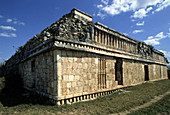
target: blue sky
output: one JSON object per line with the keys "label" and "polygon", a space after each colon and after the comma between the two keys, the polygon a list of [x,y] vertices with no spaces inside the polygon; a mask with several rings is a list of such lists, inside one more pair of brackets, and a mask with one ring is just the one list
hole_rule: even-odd
{"label": "blue sky", "polygon": [[23,45],[32,37],[36,34],[40,33],[44,29],[49,26],[53,23],[61,18],[64,14],[69,13],[71,9],[76,8],[93,16],[93,21],[102,23],[107,26],[128,36],[137,40],[145,42],[152,45],[157,49],[162,51],[170,62],[170,49],[169,44],[170,46],[170,0],[0,0],[0,63],[8,59],[15,53],[17,48]]}

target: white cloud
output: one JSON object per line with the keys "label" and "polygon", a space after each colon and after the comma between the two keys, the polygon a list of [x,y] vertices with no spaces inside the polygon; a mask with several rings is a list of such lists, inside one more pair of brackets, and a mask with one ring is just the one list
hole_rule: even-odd
{"label": "white cloud", "polygon": [[158,50],[164,53],[166,57],[169,57],[170,59],[170,52],[162,50]]}
{"label": "white cloud", "polygon": [[161,4],[157,5],[160,6],[154,11],[158,12],[162,10],[168,6],[170,5],[170,0],[164,0]]}
{"label": "white cloud", "polygon": [[24,22],[20,22],[19,25],[23,25],[24,27],[25,23]]}
{"label": "white cloud", "polygon": [[168,38],[169,37],[170,39],[170,33],[164,34],[164,32],[161,32],[156,35],[154,36],[149,36],[147,40],[144,40],[144,42],[150,45],[154,45],[152,46],[156,45],[159,45],[160,44],[160,40],[166,38]]}
{"label": "white cloud", "polygon": [[131,33],[135,34],[143,32],[143,30],[135,30]]}
{"label": "white cloud", "polygon": [[7,19],[6,23],[7,21],[8,23],[13,21],[11,20],[13,19]]}
{"label": "white cloud", "polygon": [[5,37],[16,37],[18,36],[14,33],[7,33],[3,32],[5,33],[0,33],[0,36]]}
{"label": "white cloud", "polygon": [[96,8],[102,8],[104,6],[101,4],[96,6],[98,7]]}
{"label": "white cloud", "polygon": [[25,24],[25,23],[20,21],[15,18],[13,19],[7,19],[6,22],[10,23],[11,21],[11,23],[20,25],[24,26]]}
{"label": "white cloud", "polygon": [[153,39],[154,37],[153,36],[149,36],[148,39]]}
{"label": "white cloud", "polygon": [[143,26],[144,25],[144,21],[143,22],[139,22],[135,24],[138,26]]}
{"label": "white cloud", "polygon": [[141,18],[146,17],[146,13],[148,13],[144,10],[146,9],[140,9],[134,13],[135,14],[130,17],[136,18],[140,18],[143,19]]}
{"label": "white cloud", "polygon": [[144,43],[151,45],[155,46],[153,45],[159,45],[160,44],[159,40],[155,39],[148,39],[143,41],[146,42]]}
{"label": "white cloud", "polygon": [[104,19],[106,15],[100,12],[98,12],[97,16],[98,16],[102,19]]}
{"label": "white cloud", "polygon": [[160,11],[164,9],[165,8],[170,5],[170,0],[112,0],[112,1],[109,5],[109,1],[107,0],[101,0],[101,4],[96,6],[98,7],[100,11],[103,11],[110,15],[115,16],[113,15],[117,15],[123,12],[127,12],[131,11],[135,13],[130,17],[137,18],[141,18],[146,17],[148,13],[152,10],[153,12],[156,11]]}
{"label": "white cloud", "polygon": [[136,18],[140,18],[141,19],[147,16],[147,13],[151,11],[152,9],[152,7],[150,7],[146,9],[145,8],[139,9],[139,10],[134,12],[134,16],[133,14],[131,17]]}
{"label": "white cloud", "polygon": [[130,10],[130,6],[127,4],[122,1],[124,0],[121,1],[117,0],[119,1],[113,0],[113,4],[109,5],[105,5],[104,7],[101,7],[101,11],[102,10],[111,15],[116,15],[121,13],[122,12],[126,12]]}
{"label": "white cloud", "polygon": [[170,52],[162,50],[158,50],[161,51],[163,54],[164,52],[165,57],[167,57],[167,58],[170,63]]}
{"label": "white cloud", "polygon": [[15,24],[19,23],[17,21],[13,21],[14,25]]}
{"label": "white cloud", "polygon": [[13,21],[14,24],[23,25],[24,27],[25,23],[23,22],[17,21]]}
{"label": "white cloud", "polygon": [[0,14],[0,18],[3,18],[2,14],[1,16]]}
{"label": "white cloud", "polygon": [[0,29],[7,30],[17,31],[16,30],[14,27],[10,26],[2,26],[4,25],[0,26]]}
{"label": "white cloud", "polygon": [[106,5],[108,4],[109,0],[101,0],[102,3]]}
{"label": "white cloud", "polygon": [[166,35],[164,35],[164,32],[161,32],[159,33],[154,37],[160,39],[166,38]]}
{"label": "white cloud", "polygon": [[149,12],[154,8],[150,7],[145,10],[148,12]]}
{"label": "white cloud", "polygon": [[126,33],[122,33],[127,36],[129,35]]}

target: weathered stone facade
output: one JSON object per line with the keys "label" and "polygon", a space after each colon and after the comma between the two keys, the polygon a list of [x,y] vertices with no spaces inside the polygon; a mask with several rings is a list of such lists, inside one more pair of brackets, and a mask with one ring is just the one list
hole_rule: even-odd
{"label": "weathered stone facade", "polygon": [[6,74],[16,71],[14,74],[20,75],[23,80],[25,88],[48,97],[58,104],[71,103],[91,99],[97,98],[98,96],[105,95],[112,93],[115,89],[138,84],[150,80],[154,80],[167,79],[167,61],[163,53],[144,43],[133,39],[118,32],[100,23],[92,23],[92,16],[89,15],[74,8],[70,13],[65,15],[58,21],[54,23],[49,27],[42,31],[40,34],[36,35],[31,39],[14,55],[6,62]]}

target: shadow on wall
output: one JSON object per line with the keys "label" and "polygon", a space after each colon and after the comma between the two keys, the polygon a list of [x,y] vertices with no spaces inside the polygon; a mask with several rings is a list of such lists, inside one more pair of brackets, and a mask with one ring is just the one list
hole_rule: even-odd
{"label": "shadow on wall", "polygon": [[46,105],[50,105],[49,101],[43,97],[41,97],[37,94],[30,92],[24,89],[22,83],[22,79],[18,76],[16,76],[12,74],[8,75],[10,76],[4,76],[2,77],[1,75],[0,80],[0,103],[4,106],[10,107],[22,104],[35,104]]}
{"label": "shadow on wall", "polygon": [[170,79],[170,70],[168,70],[168,79]]}

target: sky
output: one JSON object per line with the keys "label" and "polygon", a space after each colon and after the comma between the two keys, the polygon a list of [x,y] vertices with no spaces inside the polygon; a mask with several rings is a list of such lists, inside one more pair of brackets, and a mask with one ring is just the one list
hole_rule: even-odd
{"label": "sky", "polygon": [[23,45],[31,38],[35,35],[41,33],[42,30],[49,26],[53,23],[60,19],[63,15],[70,12],[74,7],[93,16],[93,22],[99,22],[103,24],[136,40],[143,41],[148,44],[153,46],[154,48],[163,52],[170,63],[170,0],[0,0],[0,62],[3,62],[11,57],[15,53],[18,48]]}

